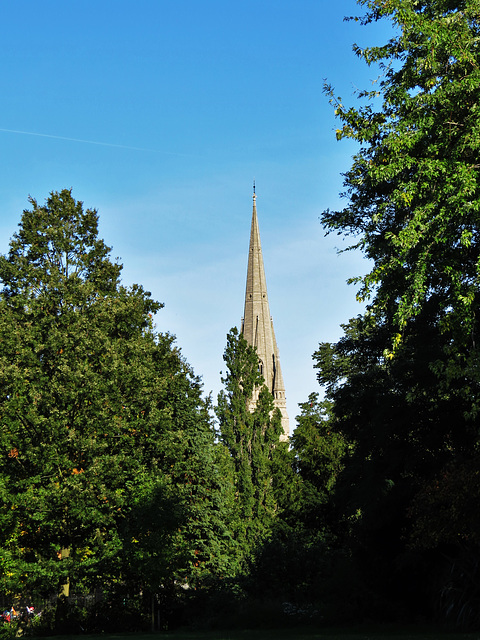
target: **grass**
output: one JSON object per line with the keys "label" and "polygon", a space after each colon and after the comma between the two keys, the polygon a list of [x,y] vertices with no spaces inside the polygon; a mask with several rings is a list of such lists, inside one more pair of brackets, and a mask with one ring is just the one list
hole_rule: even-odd
{"label": "grass", "polygon": [[184,632],[180,631],[172,633],[131,633],[97,634],[77,636],[67,635],[41,639],[45,640],[71,640],[76,637],[86,640],[393,640],[480,640],[480,633],[471,633],[451,632],[430,628],[403,628],[396,626],[387,627],[368,627],[346,629],[336,628],[324,629],[320,628],[314,629],[302,627],[272,630],[244,630]]}

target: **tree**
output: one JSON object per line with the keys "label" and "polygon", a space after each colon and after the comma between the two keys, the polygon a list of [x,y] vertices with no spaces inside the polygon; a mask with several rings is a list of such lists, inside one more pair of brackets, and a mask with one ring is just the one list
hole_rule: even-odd
{"label": "tree", "polygon": [[[153,590],[174,575],[190,576],[195,571],[193,557],[208,555],[202,529],[219,508],[212,505],[219,489],[210,449],[214,444],[207,404],[202,400],[200,383],[174,346],[172,336],[154,332],[152,315],[162,307],[138,284],[128,289],[120,284],[121,265],[110,260],[108,247],[97,237],[98,215],[73,198],[70,190],[52,192],[42,207],[31,197],[31,209],[24,211],[18,232],[12,238],[8,255],[0,257],[0,278],[4,286],[0,296],[0,542],[0,574],[2,591],[11,593],[54,592],[69,580],[76,590],[122,583]],[[202,510],[205,516],[200,524],[197,516]],[[207,486],[213,491],[207,499]]]}
{"label": "tree", "polygon": [[[357,236],[356,244],[373,262],[372,270],[361,281],[360,298],[373,298],[374,305],[393,317],[390,357],[401,340],[409,319],[416,316],[428,301],[436,300],[439,327],[454,334],[456,356],[476,379],[476,368],[470,356],[476,349],[476,318],[478,310],[479,256],[478,229],[479,212],[478,117],[478,87],[480,83],[478,38],[479,26],[477,3],[471,0],[391,0],[360,0],[368,9],[364,23],[386,18],[391,20],[398,34],[385,45],[363,49],[356,47],[356,53],[369,64],[379,64],[383,72],[377,90],[361,92],[360,98],[377,98],[376,102],[357,109],[344,107],[328,87],[343,125],[337,132],[337,138],[350,137],[363,145],[345,179],[346,194],[350,203],[341,211],[324,213],[323,221],[327,229]],[[444,373],[455,376],[457,368],[451,363]]]}
{"label": "tree", "polygon": [[343,467],[343,460],[347,449],[344,437],[333,428],[330,414],[331,410],[330,401],[319,401],[319,393],[311,393],[306,402],[300,404],[301,413],[297,417],[297,426],[291,437],[292,450],[295,457],[295,468],[301,481],[299,504],[300,507],[295,517],[308,527],[320,529],[327,525],[325,509],[334,488],[337,477]]}
{"label": "tree", "polygon": [[[219,422],[219,434],[221,442],[228,449],[233,463],[236,500],[236,510],[235,537],[239,546],[240,557],[247,557],[255,544],[260,542],[269,531],[276,514],[277,507],[274,495],[272,472],[272,467],[275,451],[280,445],[281,423],[281,415],[278,409],[274,410],[273,398],[263,383],[256,350],[248,344],[235,327],[229,332],[224,356],[227,372],[222,381],[226,389],[219,394],[216,411]],[[256,399],[255,406],[251,405],[255,393]]]}
{"label": "tree", "polygon": [[[373,266],[366,276],[351,279],[361,285],[358,297],[369,304],[365,313],[344,326],[345,335],[335,345],[321,344],[315,356],[321,384],[325,384],[333,415],[332,427],[345,435],[351,445],[335,491],[335,501],[350,544],[369,577],[374,574],[383,593],[396,588],[397,597],[411,580],[408,540],[418,548],[429,538],[431,551],[439,548],[435,541],[448,539],[437,517],[424,526],[434,500],[429,490],[439,478],[458,469],[466,487],[472,481],[471,468],[477,468],[479,381],[477,327],[479,308],[479,169],[478,158],[479,17],[477,3],[470,0],[359,0],[367,9],[363,24],[385,18],[391,20],[396,33],[385,45],[354,50],[368,65],[379,65],[381,74],[376,90],[360,92],[365,106],[349,108],[327,87],[341,122],[337,138],[350,137],[362,145],[344,179],[347,204],[341,211],[325,212],[322,219],[327,231],[354,236],[353,248],[362,250]],[[448,514],[462,494],[458,483],[442,482],[434,497]],[[428,554],[415,566],[424,568]],[[459,533],[449,526],[449,536]],[[450,508],[442,502],[448,496]]]}

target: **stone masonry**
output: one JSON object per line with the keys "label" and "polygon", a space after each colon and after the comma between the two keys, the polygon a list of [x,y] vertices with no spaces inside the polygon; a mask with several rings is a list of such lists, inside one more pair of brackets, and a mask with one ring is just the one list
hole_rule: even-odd
{"label": "stone masonry", "polygon": [[[281,369],[279,354],[269,307],[266,282],[256,206],[256,195],[254,186],[253,206],[247,274],[244,315],[241,326],[242,334],[249,344],[256,347],[260,363],[260,370],[265,380],[265,384],[272,394],[274,399],[274,405],[280,409],[282,416],[282,425],[284,434],[281,439],[286,440],[289,435],[289,418],[287,412],[285,390]],[[255,396],[252,400],[253,407],[256,401]]]}

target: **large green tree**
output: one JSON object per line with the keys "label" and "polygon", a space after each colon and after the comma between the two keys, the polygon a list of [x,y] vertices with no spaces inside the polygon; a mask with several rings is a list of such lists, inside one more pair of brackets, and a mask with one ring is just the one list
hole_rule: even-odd
{"label": "large green tree", "polygon": [[[343,528],[352,534],[365,573],[379,577],[383,590],[388,581],[405,594],[405,573],[415,571],[405,560],[409,535],[411,543],[438,549],[438,541],[460,541],[458,523],[443,529],[437,517],[428,521],[428,511],[442,505],[444,514],[452,513],[478,469],[479,348],[476,335],[478,330],[480,257],[479,228],[480,177],[478,100],[480,91],[479,50],[480,11],[473,0],[358,0],[366,9],[363,24],[383,19],[391,20],[394,36],[384,45],[355,49],[358,56],[382,74],[372,91],[359,92],[363,106],[349,108],[327,87],[341,124],[336,137],[355,139],[361,146],[345,176],[345,208],[322,215],[326,230],[355,237],[352,245],[372,261],[369,274],[353,280],[360,284],[359,298],[367,303],[367,312],[345,325],[345,335],[336,345],[322,344],[315,355],[320,380],[333,404],[334,426],[351,442],[335,495]],[[464,483],[439,480],[456,469],[460,470]]]}
{"label": "large green tree", "polygon": [[[467,366],[476,368],[468,355],[475,346],[479,275],[478,222],[479,218],[478,101],[480,82],[478,35],[480,28],[478,6],[476,0],[358,0],[368,8],[363,23],[386,18],[393,23],[396,35],[385,45],[355,50],[368,65],[380,65],[383,74],[374,90],[359,93],[368,103],[360,108],[347,108],[329,87],[341,123],[337,138],[348,137],[360,142],[361,148],[345,178],[346,195],[349,201],[344,210],[324,213],[323,222],[328,230],[356,236],[356,245],[372,260],[372,269],[361,281],[360,298],[373,300],[376,307],[393,316],[392,341],[387,357],[393,355],[410,318],[415,317],[428,300],[436,299],[439,327],[454,334],[458,347],[456,355]],[[455,374],[454,365],[448,373]]]}
{"label": "large green tree", "polygon": [[325,400],[321,401],[318,393],[310,393],[307,402],[300,403],[300,414],[296,417],[297,425],[291,437],[292,452],[294,456],[293,466],[296,472],[297,488],[297,504],[292,504],[294,516],[297,520],[297,524],[302,524],[309,528],[325,528],[328,524],[326,506],[335,486],[336,480],[343,467],[343,459],[347,448],[345,440],[342,434],[332,428],[331,403]]}
{"label": "large green tree", "polygon": [[[282,431],[280,411],[274,410],[273,397],[266,387],[259,369],[258,357],[255,349],[249,345],[235,327],[228,334],[224,357],[227,372],[222,379],[225,389],[219,393],[216,411],[219,422],[220,441],[228,450],[234,471],[233,478],[235,485],[235,520],[232,524],[239,559],[247,558],[256,545],[261,543],[265,536],[270,532],[278,510],[275,495],[273,474],[276,457],[281,455],[280,435]],[[252,406],[254,396],[256,400]]]}
{"label": "large green tree", "polygon": [[221,489],[212,454],[214,442],[207,405],[202,401],[200,384],[173,344],[172,336],[155,333],[151,317],[161,306],[140,286],[124,287],[120,282],[121,265],[109,259],[110,249],[97,237],[98,217],[95,210],[87,209],[67,190],[52,192],[42,207],[32,198],[11,241],[8,255],[0,257],[0,279],[4,287],[0,294],[0,568],[1,590],[15,594],[36,591],[53,593],[69,579],[76,590],[122,583],[155,590],[164,580],[191,579],[200,566],[215,567],[210,541],[221,527],[216,500]]}
{"label": "large green tree", "polygon": [[[289,449],[284,442],[275,450],[272,471],[273,485],[278,511],[271,535],[257,548],[252,565],[250,592],[258,600],[264,598],[271,602],[284,603],[288,601],[292,614],[313,619],[321,616],[325,620],[325,613],[339,590],[334,583],[338,573],[340,556],[334,546],[335,538],[331,527],[332,519],[330,502],[337,476],[341,472],[346,445],[343,437],[332,428],[329,403],[319,400],[319,394],[311,393],[306,402],[300,404],[300,414],[296,418],[297,425],[290,438]],[[342,599],[345,595],[345,584],[341,584]]]}

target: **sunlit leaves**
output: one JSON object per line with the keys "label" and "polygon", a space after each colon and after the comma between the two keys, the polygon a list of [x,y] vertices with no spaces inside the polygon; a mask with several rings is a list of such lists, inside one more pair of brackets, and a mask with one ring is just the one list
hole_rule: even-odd
{"label": "sunlit leaves", "polygon": [[378,93],[359,92],[360,107],[348,107],[326,86],[340,122],[336,137],[356,140],[360,148],[345,176],[344,209],[322,215],[327,231],[353,236],[353,246],[370,259],[369,273],[352,281],[360,285],[357,298],[369,305],[364,313],[343,326],[344,336],[335,344],[322,343],[315,355],[318,377],[332,403],[332,423],[352,445],[337,483],[334,498],[350,538],[368,557],[369,570],[377,562],[379,590],[383,590],[397,570],[396,584],[408,585],[412,575],[401,575],[400,565],[408,553],[407,542],[412,531],[418,547],[433,549],[439,544],[462,544],[464,520],[476,562],[478,546],[475,517],[467,521],[456,509],[470,507],[471,486],[478,480],[478,460],[480,393],[478,322],[480,311],[480,138],[479,129],[480,65],[480,15],[477,0],[359,0],[367,11],[364,24],[387,18],[396,29],[393,38],[383,45],[355,50],[356,54],[382,74],[374,86]]}
{"label": "sunlit leaves", "polygon": [[[397,35],[385,45],[356,51],[368,64],[379,63],[384,71],[378,84],[380,101],[357,108],[347,108],[328,85],[327,89],[342,125],[336,137],[351,137],[363,146],[346,177],[346,195],[350,202],[343,211],[325,213],[322,220],[329,230],[359,234],[356,246],[362,248],[372,261],[372,271],[363,278],[360,296],[363,300],[371,299],[384,308],[396,306],[395,318],[401,330],[435,291],[440,291],[445,300],[445,316],[439,322],[449,329],[456,326],[461,334],[465,325],[470,325],[473,311],[464,301],[473,299],[479,283],[478,261],[480,256],[478,240],[479,166],[478,162],[479,142],[478,94],[480,85],[480,30],[478,10],[475,2],[412,2],[408,0],[366,0],[367,13],[366,22],[387,17],[398,27]],[[362,92],[361,99],[369,101],[375,96],[370,92]]]}

